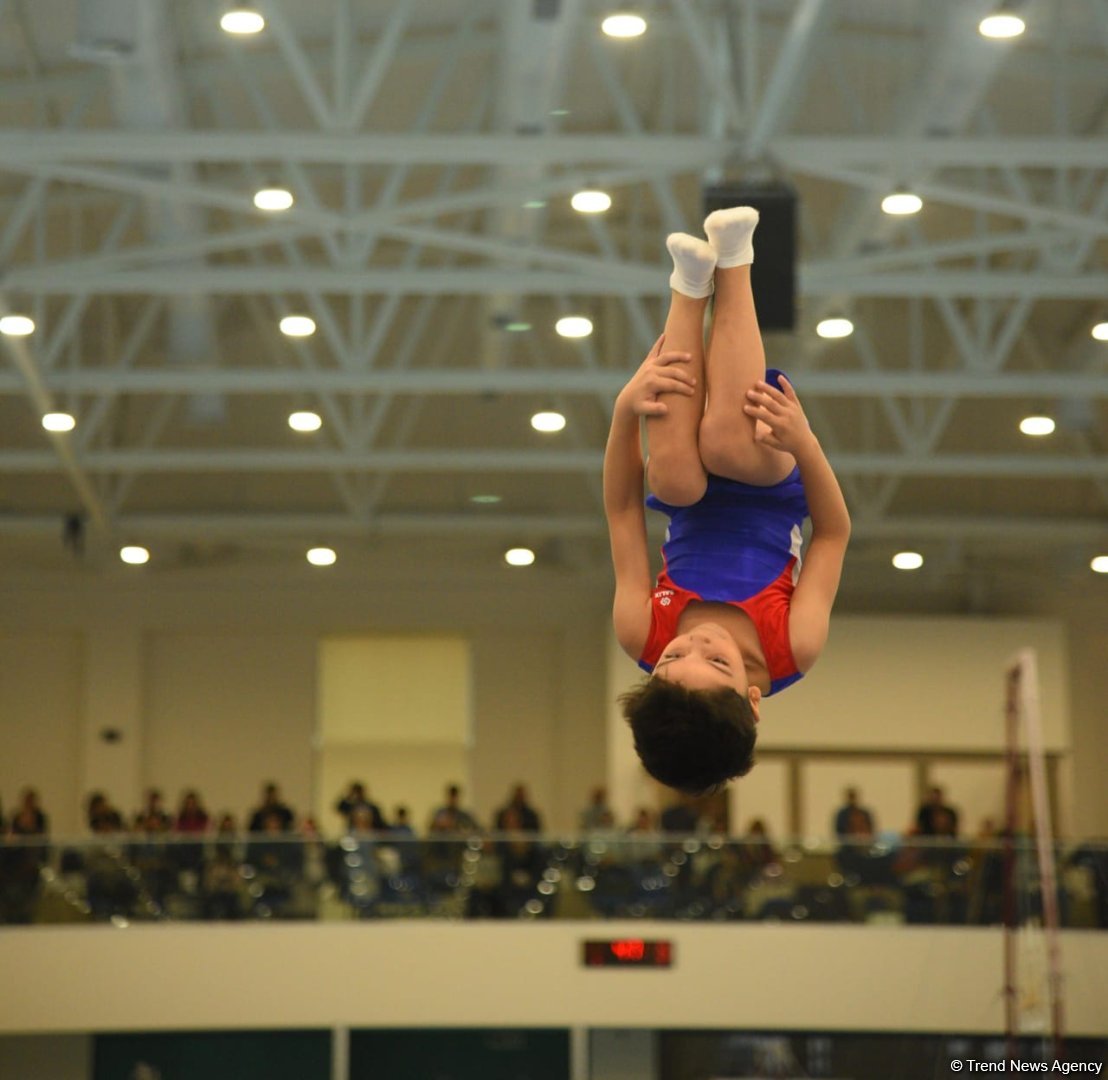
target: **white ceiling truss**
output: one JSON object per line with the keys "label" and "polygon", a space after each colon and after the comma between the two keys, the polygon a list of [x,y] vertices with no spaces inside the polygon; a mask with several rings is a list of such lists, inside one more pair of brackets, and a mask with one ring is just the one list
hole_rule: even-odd
{"label": "white ceiling truss", "polygon": [[[267,28],[253,40],[222,34],[215,0],[0,0],[0,309],[33,315],[36,334],[0,344],[0,541],[56,531],[64,515],[82,513],[101,537],[236,538],[419,535],[577,541],[586,563],[605,559],[598,482],[609,403],[658,332],[665,304],[664,234],[699,228],[703,184],[782,179],[800,193],[799,323],[795,334],[768,337],[771,361],[790,370],[848,494],[861,547],[943,539],[973,563],[1007,548],[1027,559],[1108,546],[1108,345],[1091,339],[1090,326],[1108,318],[1108,6],[1098,0],[1025,0],[1026,36],[1008,43],[982,39],[975,25],[995,4],[970,0],[644,0],[645,37],[621,43],[601,35],[602,0],[259,1]],[[882,194],[907,185],[926,201],[918,219],[891,220],[878,209]],[[609,213],[586,218],[568,209],[568,197],[583,186],[606,188],[615,202]],[[526,420],[544,402],[567,413],[567,431],[551,440],[535,436]],[[1014,430],[1021,415],[1045,409],[1059,420],[1055,437],[1033,443]],[[575,310],[590,314],[596,334],[573,344],[554,336],[553,320]],[[295,207],[278,215],[255,209],[252,192],[275,182],[295,192]],[[856,334],[833,344],[813,335],[818,317],[850,312]],[[315,337],[292,341],[275,329],[280,316],[296,312],[316,319]],[[319,410],[324,430],[306,439],[283,426],[288,411]],[[46,435],[37,417],[63,407],[79,420],[72,434]],[[503,492],[500,506],[475,508],[468,497],[483,490]]]}

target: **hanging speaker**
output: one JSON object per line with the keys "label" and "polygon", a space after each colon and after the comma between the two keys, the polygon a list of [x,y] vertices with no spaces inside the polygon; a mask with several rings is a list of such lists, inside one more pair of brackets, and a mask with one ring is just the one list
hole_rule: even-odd
{"label": "hanging speaker", "polygon": [[754,235],[755,258],[752,267],[752,287],[760,326],[763,331],[793,331],[796,323],[796,260],[797,196],[795,190],[787,184],[775,182],[766,184],[739,183],[706,187],[703,193],[705,214],[721,209],[744,205],[759,210],[759,223]]}

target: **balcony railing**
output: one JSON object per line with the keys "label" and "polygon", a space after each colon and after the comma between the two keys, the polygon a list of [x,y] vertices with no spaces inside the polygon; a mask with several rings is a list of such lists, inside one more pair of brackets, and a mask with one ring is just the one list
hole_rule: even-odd
{"label": "balcony railing", "polygon": [[[1006,878],[1011,882],[1010,907],[1021,924],[1041,918],[1042,896],[1033,845],[1026,839],[965,842],[916,838],[873,842],[794,841],[773,845],[714,836],[658,834],[593,834],[562,837],[506,834],[415,839],[368,833],[325,839],[268,834],[207,836],[113,834],[78,840],[7,838],[0,842],[0,923],[27,924],[180,920],[422,918],[753,920],[811,923],[994,925],[1004,920]],[[1057,844],[1059,907],[1064,928],[1108,928],[1108,842]]]}

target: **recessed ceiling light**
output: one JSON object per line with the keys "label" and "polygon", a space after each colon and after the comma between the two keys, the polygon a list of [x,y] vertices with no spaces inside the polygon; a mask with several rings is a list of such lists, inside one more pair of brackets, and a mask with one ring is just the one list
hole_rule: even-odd
{"label": "recessed ceiling light", "polygon": [[616,13],[607,17],[602,21],[601,28],[606,35],[617,38],[628,38],[640,36],[645,32],[647,25],[645,19],[633,13]]}
{"label": "recessed ceiling light", "polygon": [[220,26],[226,32],[231,34],[246,35],[255,34],[261,31],[265,25],[265,21],[261,14],[251,9],[239,8],[224,12],[220,20]]}
{"label": "recessed ceiling light", "polygon": [[535,414],[531,417],[531,426],[537,431],[545,433],[555,433],[564,429],[566,425],[566,419],[564,415],[555,411],[543,411]]}
{"label": "recessed ceiling light", "polygon": [[561,336],[571,338],[581,338],[589,336],[593,330],[593,324],[589,318],[582,316],[566,316],[557,320],[555,327],[557,333]]}
{"label": "recessed ceiling light", "polygon": [[308,433],[318,431],[322,425],[322,420],[319,414],[312,411],[305,410],[291,413],[288,418],[288,424],[294,431]]}
{"label": "recessed ceiling light", "polygon": [[42,425],[45,430],[53,432],[66,432],[71,431],[75,428],[76,424],[75,418],[71,414],[63,412],[54,412],[45,414],[42,418]]}
{"label": "recessed ceiling light", "polygon": [[922,555],[916,552],[908,551],[902,551],[894,555],[892,559],[892,565],[899,570],[914,570],[920,568],[923,564],[924,560]]}
{"label": "recessed ceiling light", "polygon": [[905,191],[898,191],[888,195],[882,200],[881,207],[884,212],[890,215],[899,216],[915,214],[921,210],[923,204],[921,198],[916,194]]}
{"label": "recessed ceiling light", "polygon": [[1090,563],[1090,567],[1094,572],[1102,574],[1108,574],[1108,555],[1098,555],[1093,558]]}
{"label": "recessed ceiling light", "polygon": [[122,561],[130,565],[142,565],[148,562],[150,558],[149,550],[144,547],[136,545],[129,545],[121,548],[119,554]]}
{"label": "recessed ceiling light", "polygon": [[982,36],[995,39],[1013,38],[1022,35],[1027,27],[1024,20],[1018,16],[1010,13],[998,13],[982,18],[978,28]]}
{"label": "recessed ceiling light", "polygon": [[[1092,337],[1099,341],[1108,341],[1108,322],[1102,322],[1093,326],[1091,333]],[[1,326],[3,320],[0,321]]]}
{"label": "recessed ceiling light", "polygon": [[531,199],[526,201],[522,204],[524,209],[537,209],[544,208],[547,204],[545,200],[539,199]]}
{"label": "recessed ceiling light", "polygon": [[493,505],[502,502],[502,497],[498,495],[489,493],[484,493],[471,496],[469,501],[475,504],[482,505]]}
{"label": "recessed ceiling light", "polygon": [[269,187],[258,190],[255,194],[253,200],[255,206],[260,209],[268,211],[281,211],[289,209],[294,204],[294,198],[291,192],[287,189],[279,187]]}
{"label": "recessed ceiling light", "polygon": [[316,327],[316,323],[312,318],[302,315],[287,315],[280,320],[280,330],[288,336],[297,337],[305,337],[314,334]]}
{"label": "recessed ceiling light", "polygon": [[9,336],[27,336],[34,332],[35,324],[33,320],[27,316],[15,314],[0,317],[0,333]]}
{"label": "recessed ceiling light", "polygon": [[854,325],[851,320],[843,317],[834,317],[821,320],[816,327],[817,336],[827,339],[835,339],[848,337],[853,333]]}
{"label": "recessed ceiling light", "polygon": [[535,560],[535,554],[530,548],[512,548],[505,552],[504,559],[509,565],[521,567],[532,565]]}
{"label": "recessed ceiling light", "polygon": [[572,208],[581,213],[601,213],[607,211],[611,206],[612,201],[610,196],[604,191],[592,189],[579,191],[572,196],[571,201]]}
{"label": "recessed ceiling light", "polygon": [[1036,437],[1046,436],[1052,434],[1056,427],[1055,422],[1051,417],[1043,415],[1026,416],[1020,421],[1019,430],[1026,435]]}
{"label": "recessed ceiling light", "polygon": [[313,565],[318,566],[329,566],[334,565],[337,560],[336,552],[332,549],[327,547],[317,547],[309,550],[306,554],[307,561]]}
{"label": "recessed ceiling light", "polygon": [[518,333],[530,331],[533,325],[524,321],[512,321],[505,324],[503,328],[506,332]]}

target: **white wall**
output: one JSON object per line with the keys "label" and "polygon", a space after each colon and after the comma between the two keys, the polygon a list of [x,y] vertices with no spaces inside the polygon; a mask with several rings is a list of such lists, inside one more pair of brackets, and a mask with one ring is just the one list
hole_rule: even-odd
{"label": "white wall", "polygon": [[[0,1017],[0,1033],[351,1026],[527,1026],[641,1028],[797,1029],[987,1033],[1003,1031],[1002,942],[999,929],[662,923],[386,921],[324,924],[177,925],[43,928],[0,935],[0,971],[18,974]],[[1108,1035],[1108,934],[1071,931],[1062,934],[1068,1032],[1075,1036]],[[674,966],[668,970],[587,969],[580,963],[583,939],[655,936],[673,942]]]}

